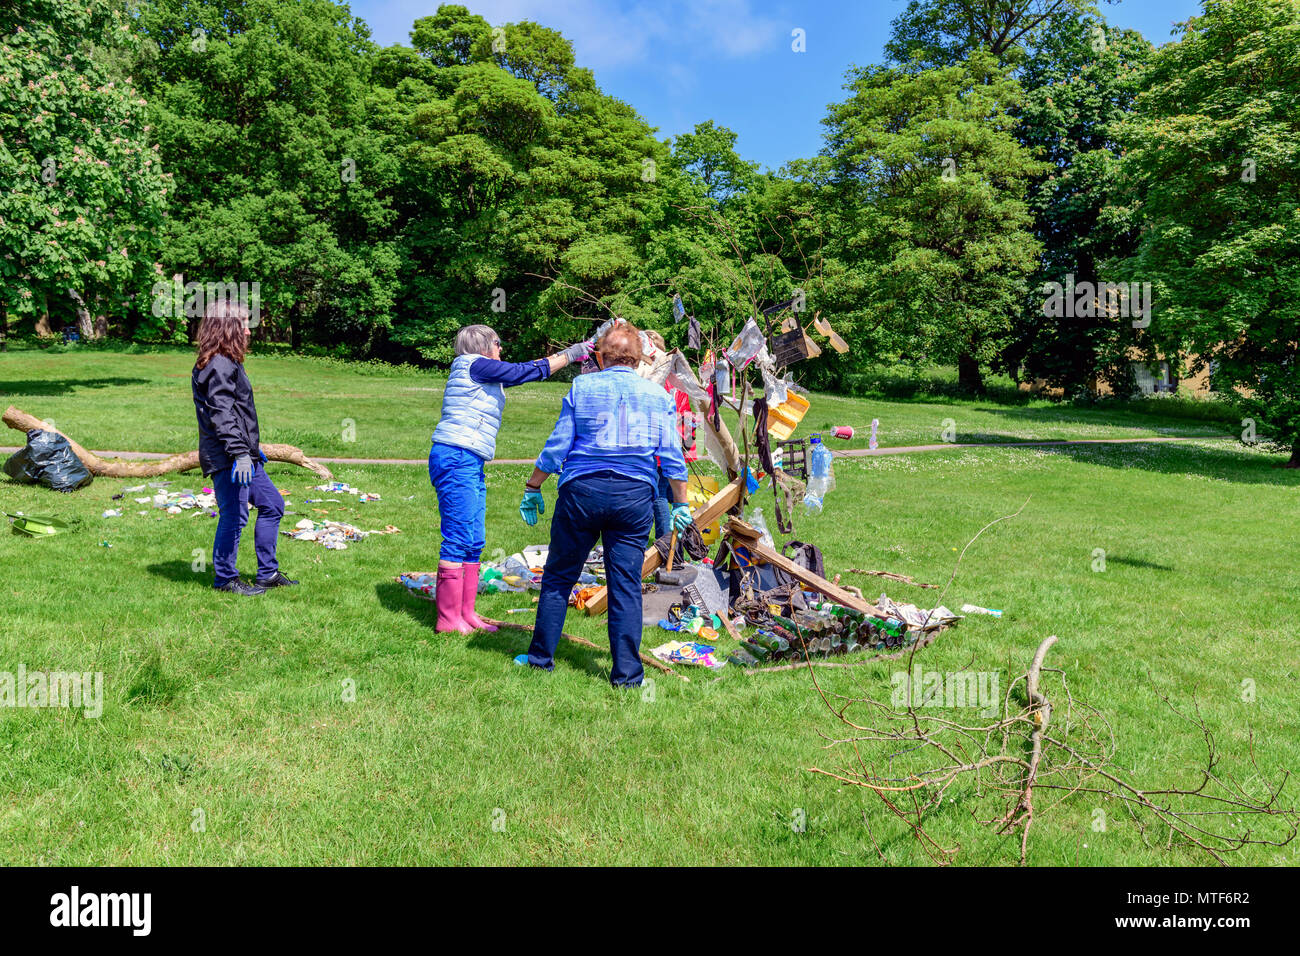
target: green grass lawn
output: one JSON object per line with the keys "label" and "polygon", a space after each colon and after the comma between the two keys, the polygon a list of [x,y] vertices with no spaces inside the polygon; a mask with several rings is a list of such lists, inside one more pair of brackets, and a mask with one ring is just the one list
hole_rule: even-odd
{"label": "green grass lawn", "polygon": [[[0,669],[103,671],[105,710],[98,720],[61,710],[0,710],[0,862],[57,864],[624,863],[872,864],[880,861],[867,828],[893,865],[928,863],[910,834],[869,795],[806,771],[848,763],[819,736],[839,731],[804,673],[689,672],[690,684],[656,673],[653,694],[610,690],[607,653],[562,644],[554,674],[519,670],[510,660],[528,641],[520,632],[443,637],[433,631],[435,609],[391,580],[397,572],[435,567],[439,524],[425,469],[411,466],[338,467],[336,477],[383,496],[379,503],[304,504],[314,476],[282,464],[270,472],[298,513],[402,529],[337,552],[282,538],[281,565],[303,586],[248,600],[213,593],[210,570],[192,571],[196,555],[207,560],[215,518],[149,514],[110,497],[136,481],[103,479],[69,497],[0,480],[0,508],[77,519],[73,532],[41,541],[0,533]],[[1022,671],[1044,635],[1061,638],[1048,662],[1067,669],[1074,694],[1099,708],[1115,727],[1118,765],[1150,788],[1194,782],[1201,738],[1156,699],[1164,693],[1186,711],[1196,705],[1220,743],[1222,772],[1255,787],[1248,751],[1271,778],[1300,765],[1296,472],[1230,441],[1208,438],[1179,444],[1040,449],[976,449],[839,461],[825,514],[797,519],[795,536],[821,545],[829,571],[875,567],[943,585],[959,550],[985,523],[1030,501],[1018,518],[995,525],[971,547],[944,602],[1005,608],[1004,619],[967,618],[918,655],[926,669]],[[0,399],[52,420],[87,446],[174,451],[194,444],[185,355],[0,354]],[[308,359],[250,359],[266,439],[298,442],[311,454],[422,457],[439,408],[436,375],[356,373]],[[813,413],[849,425],[880,417],[888,444],[933,441],[943,418],[996,438],[1193,433],[1197,427],[1151,417],[1114,423],[1063,407],[1014,407],[889,403],[814,396]],[[1098,800],[1081,794],[1039,814],[1030,848],[1031,864],[1140,865],[1205,862],[1186,851],[1149,848],[1117,809],[1104,833],[1091,827]],[[958,863],[1014,862],[1018,847],[978,822],[998,808],[964,788],[928,821],[939,842],[961,845]],[[551,510],[530,530],[516,514],[523,465],[489,469],[488,551],[545,542]],[[547,431],[562,389],[549,384],[512,391],[499,454],[531,457]],[[818,672],[828,692],[887,696],[896,662]],[[1248,849],[1242,863],[1296,864],[1296,847]],[[604,621],[571,613],[567,629],[604,645]],[[926,604],[935,593],[884,581],[891,597]],[[490,616],[529,603],[524,595],[482,598]],[[357,421],[357,442],[338,441],[341,418]],[[252,534],[245,534],[240,568],[252,571]],[[200,475],[182,475],[173,487],[202,487]],[[882,581],[846,575],[873,595]],[[1106,550],[1106,571],[1092,571],[1096,548]],[[807,815],[806,833],[791,828],[796,812]],[[355,681],[355,702],[344,702],[344,681]]]}
{"label": "green grass lawn", "polygon": [[[197,434],[189,382],[194,353],[181,350],[135,354],[73,349],[64,352],[21,350],[0,353],[0,400],[51,422],[87,448],[171,453],[195,447]],[[414,459],[427,457],[430,435],[440,412],[444,374],[366,365],[348,368],[333,362],[295,357],[251,356],[246,365],[255,390],[263,441],[296,444],[311,456]],[[867,448],[871,420],[879,419],[879,442],[883,447],[938,443],[949,428],[959,442],[993,442],[1176,435],[1218,437],[1230,430],[1220,423],[1173,419],[1131,410],[1084,409],[1038,400],[1012,406],[979,401],[952,402],[864,400],[818,394],[795,436],[849,424],[857,430],[853,441],[833,440],[835,449]],[[534,458],[551,428],[567,384],[551,381],[508,391],[508,425],[497,443],[498,458]],[[21,445],[21,434],[14,432],[0,444]]]}

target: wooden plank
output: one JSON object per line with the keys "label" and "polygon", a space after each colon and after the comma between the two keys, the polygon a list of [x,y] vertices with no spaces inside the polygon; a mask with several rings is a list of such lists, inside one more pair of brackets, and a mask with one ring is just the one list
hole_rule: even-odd
{"label": "wooden plank", "polygon": [[743,546],[748,549],[751,555],[785,571],[797,580],[824,595],[833,602],[871,616],[884,619],[888,616],[866,601],[795,563],[777,551],[751,538],[756,529],[733,517],[728,524],[728,529],[738,537],[744,539]]}
{"label": "wooden plank", "polygon": [[[712,523],[740,501],[744,490],[744,477],[738,477],[715,494],[697,511],[692,514],[696,524],[702,527]],[[601,587],[587,603],[585,609],[588,615],[603,614],[606,610],[608,597],[606,588]],[[645,552],[641,574],[642,580],[657,570],[663,561],[657,549],[651,547]]]}

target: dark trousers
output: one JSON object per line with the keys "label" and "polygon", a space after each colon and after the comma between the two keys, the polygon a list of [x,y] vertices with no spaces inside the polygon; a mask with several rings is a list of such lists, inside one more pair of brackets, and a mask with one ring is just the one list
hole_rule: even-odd
{"label": "dark trousers", "polygon": [[598,537],[603,544],[608,596],[608,630],[613,663],[610,679],[613,686],[636,686],[642,683],[644,673],[639,654],[642,626],[641,574],[646,542],[653,518],[652,505],[655,489],[649,484],[608,470],[574,478],[560,487],[551,524],[549,552],[543,575],[533,639],[528,651],[529,664],[549,670],[553,668],[553,655],[561,636],[570,594]]}
{"label": "dark trousers", "polygon": [[254,542],[259,578],[269,577],[278,571],[276,552],[279,524],[284,512],[284,500],[265,472],[261,463],[254,463],[252,480],[248,486],[239,486],[232,480],[229,469],[219,470],[210,477],[219,512],[213,550],[214,586],[219,587],[238,577],[236,559],[241,533],[248,520],[248,509],[250,504],[258,511],[254,532]]}

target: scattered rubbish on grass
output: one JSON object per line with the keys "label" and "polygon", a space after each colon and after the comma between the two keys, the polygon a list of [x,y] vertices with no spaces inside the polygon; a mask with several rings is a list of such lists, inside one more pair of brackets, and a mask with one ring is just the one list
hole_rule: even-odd
{"label": "scattered rubbish on grass", "polygon": [[46,516],[26,515],[21,512],[13,513],[0,512],[12,520],[13,532],[31,537],[39,537],[52,535],[68,531],[70,527],[68,523],[56,518]]}
{"label": "scattered rubbish on grass", "polygon": [[123,513],[121,509],[110,509],[103,511],[102,516],[104,518],[120,517]]}
{"label": "scattered rubbish on grass", "polygon": [[680,663],[715,668],[720,668],[726,664],[726,660],[717,658],[715,647],[695,642],[671,641],[651,650],[651,654],[665,663]]}
{"label": "scattered rubbish on grass", "polygon": [[332,521],[316,522],[309,518],[303,518],[291,529],[280,532],[296,540],[315,542],[330,550],[342,550],[347,548],[349,542],[354,543],[360,541],[373,534],[389,534],[400,533],[400,529],[388,524],[383,530],[363,530],[352,525],[341,522]]}
{"label": "scattered rubbish on grass", "polygon": [[961,609],[963,613],[970,614],[981,614],[1001,618],[1003,615],[1003,610],[986,608],[970,604],[963,604]]}
{"label": "scattered rubbish on grass", "polygon": [[312,490],[327,492],[343,493],[349,495],[356,496],[360,503],[364,503],[381,500],[381,496],[376,493],[365,493],[345,482],[339,481],[334,481],[326,484],[314,486]]}

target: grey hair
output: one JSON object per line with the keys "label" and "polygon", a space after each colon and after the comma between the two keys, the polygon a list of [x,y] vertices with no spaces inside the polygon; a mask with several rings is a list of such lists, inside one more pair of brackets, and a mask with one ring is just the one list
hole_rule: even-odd
{"label": "grey hair", "polygon": [[455,342],[454,350],[456,356],[468,354],[487,354],[494,341],[499,338],[493,329],[485,325],[477,324],[464,327],[459,330]]}

